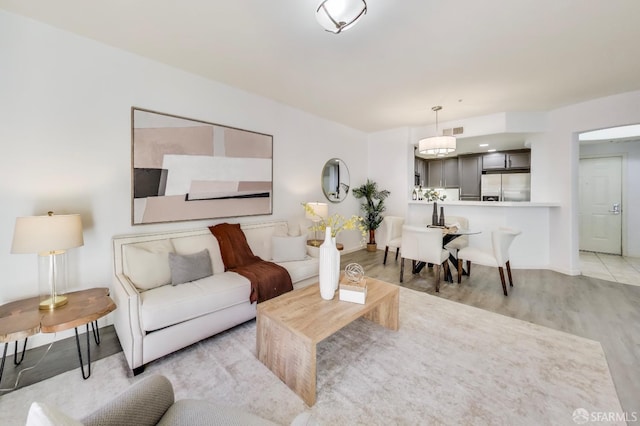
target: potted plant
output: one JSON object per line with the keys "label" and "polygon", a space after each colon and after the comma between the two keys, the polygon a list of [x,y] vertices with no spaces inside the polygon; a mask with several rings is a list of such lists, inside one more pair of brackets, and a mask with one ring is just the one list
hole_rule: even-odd
{"label": "potted plant", "polygon": [[386,208],[383,201],[391,194],[388,190],[379,190],[376,182],[367,179],[366,183],[352,190],[354,197],[358,199],[364,198],[366,200],[360,205],[364,212],[363,221],[365,227],[369,232],[369,241],[367,245],[367,250],[372,252],[377,250],[377,245],[375,239],[375,231],[380,225],[383,219],[382,213]]}

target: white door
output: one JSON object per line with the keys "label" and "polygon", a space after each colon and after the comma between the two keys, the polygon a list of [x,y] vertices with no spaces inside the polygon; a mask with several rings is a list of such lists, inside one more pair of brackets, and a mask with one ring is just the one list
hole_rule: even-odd
{"label": "white door", "polygon": [[622,221],[621,222],[622,210],[621,201],[622,191],[621,187],[622,157],[602,157],[600,158],[585,158],[580,160],[579,181],[579,195],[580,207],[579,216],[580,238],[580,250],[614,254],[621,255]]}

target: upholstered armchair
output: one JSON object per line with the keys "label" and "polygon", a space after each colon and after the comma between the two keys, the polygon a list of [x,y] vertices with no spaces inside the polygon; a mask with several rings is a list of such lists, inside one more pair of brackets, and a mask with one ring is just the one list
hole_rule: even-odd
{"label": "upholstered armchair", "polygon": [[[51,406],[35,402],[31,406],[26,425],[31,426],[55,425],[60,426],[149,426],[153,425],[172,426],[225,426],[229,425],[258,426],[273,426],[277,424],[236,408],[214,404],[203,400],[186,399],[175,401],[172,383],[165,376],[155,375],[141,380],[89,415],[79,421],[67,416]],[[317,423],[306,411],[294,418],[290,426],[317,425]]]}

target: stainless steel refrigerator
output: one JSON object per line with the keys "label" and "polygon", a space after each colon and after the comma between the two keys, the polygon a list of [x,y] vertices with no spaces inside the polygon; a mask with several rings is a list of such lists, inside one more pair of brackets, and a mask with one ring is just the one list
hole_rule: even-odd
{"label": "stainless steel refrigerator", "polygon": [[483,174],[481,178],[481,199],[484,201],[530,201],[530,173],[504,173],[502,174]]}

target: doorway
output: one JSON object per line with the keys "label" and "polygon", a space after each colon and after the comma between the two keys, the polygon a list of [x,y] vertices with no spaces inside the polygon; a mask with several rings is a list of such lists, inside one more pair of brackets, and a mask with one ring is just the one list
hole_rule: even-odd
{"label": "doorway", "polygon": [[607,157],[581,158],[579,166],[579,250],[618,255],[622,255],[622,156],[609,156]]}

